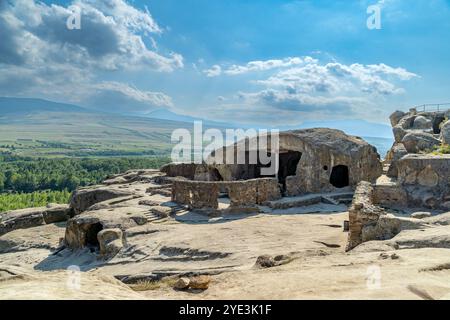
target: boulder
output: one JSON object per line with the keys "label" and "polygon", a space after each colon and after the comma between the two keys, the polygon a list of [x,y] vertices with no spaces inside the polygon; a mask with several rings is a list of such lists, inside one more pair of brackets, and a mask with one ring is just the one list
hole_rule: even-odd
{"label": "boulder", "polygon": [[431,130],[433,126],[432,121],[423,116],[417,116],[414,121],[413,124],[413,129]]}
{"label": "boulder", "polygon": [[442,143],[449,145],[450,145],[450,120],[448,121],[446,121],[441,127],[441,137]]}
{"label": "boulder", "polygon": [[105,257],[110,258],[114,257],[123,247],[122,235],[123,237],[122,229],[116,228],[114,229],[109,229],[101,230],[97,235],[98,243],[99,241],[100,254]]}
{"label": "boulder", "polygon": [[190,278],[189,288],[193,289],[197,289],[204,290],[208,289],[211,280],[210,276],[206,275],[201,275],[199,276],[198,276]]}
{"label": "boulder", "polygon": [[188,288],[190,284],[190,279],[185,277],[180,277],[174,285],[174,289],[183,290]]}
{"label": "boulder", "polygon": [[393,128],[394,127],[399,123],[400,119],[404,117],[407,114],[404,112],[396,110],[390,117],[390,121]]}
{"label": "boulder", "polygon": [[43,217],[46,224],[49,224],[59,222],[67,221],[70,217],[70,210],[69,205],[48,204],[43,212]]}
{"label": "boulder", "polygon": [[415,153],[431,151],[435,147],[440,145],[440,141],[433,136],[432,134],[423,132],[410,132],[403,137],[402,142],[404,146],[408,153]]}

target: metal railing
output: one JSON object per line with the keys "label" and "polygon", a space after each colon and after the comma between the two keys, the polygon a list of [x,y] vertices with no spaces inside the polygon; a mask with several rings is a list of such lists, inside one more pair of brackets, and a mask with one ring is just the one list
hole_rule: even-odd
{"label": "metal railing", "polygon": [[450,103],[442,103],[438,104],[425,104],[413,107],[415,109],[418,111],[424,112],[429,111],[444,111],[450,109]]}

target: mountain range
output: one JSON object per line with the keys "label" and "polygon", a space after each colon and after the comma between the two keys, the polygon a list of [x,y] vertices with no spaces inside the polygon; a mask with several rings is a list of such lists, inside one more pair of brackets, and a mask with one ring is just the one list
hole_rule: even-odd
{"label": "mountain range", "polygon": [[[0,142],[5,143],[18,140],[34,139],[71,144],[71,148],[91,148],[95,142],[106,144],[111,148],[120,148],[141,150],[150,148],[169,149],[171,145],[170,139],[172,131],[178,128],[192,129],[193,121],[202,121],[204,128],[241,128],[246,129],[255,126],[213,121],[176,113],[166,109],[159,109],[144,115],[136,116],[99,112],[75,105],[31,98],[18,98],[0,97]],[[307,121],[295,126],[284,126],[276,128],[282,131],[294,129],[323,127],[339,129],[349,134],[362,137],[377,147],[382,156],[393,142],[391,127],[385,124],[373,123],[363,120],[328,120],[326,121]]]}

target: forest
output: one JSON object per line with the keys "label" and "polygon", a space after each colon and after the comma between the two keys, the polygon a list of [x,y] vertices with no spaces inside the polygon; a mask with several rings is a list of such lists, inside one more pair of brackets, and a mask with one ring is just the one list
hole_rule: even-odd
{"label": "forest", "polygon": [[78,187],[83,186],[98,184],[109,176],[133,169],[158,168],[164,164],[170,162],[169,158],[164,157],[104,158],[40,158],[24,157],[4,154],[0,156],[0,212],[15,209],[40,206],[53,202],[58,203],[66,203],[70,197],[70,193]]}

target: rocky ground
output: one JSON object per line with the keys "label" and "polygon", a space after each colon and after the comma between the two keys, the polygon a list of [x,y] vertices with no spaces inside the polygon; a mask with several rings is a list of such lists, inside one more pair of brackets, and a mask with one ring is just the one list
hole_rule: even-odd
{"label": "rocky ground", "polygon": [[[403,230],[392,239],[365,243],[346,253],[347,233],[343,231],[343,222],[348,219],[346,205],[318,203],[307,207],[272,210],[262,207],[259,214],[247,213],[210,217],[181,208],[171,202],[166,182],[160,172],[148,170],[117,176],[100,186],[80,190],[74,195],[70,209],[45,208],[5,214],[0,222],[3,229],[0,238],[0,299],[260,299],[450,299],[450,213],[415,219],[417,228]],[[196,275],[209,275],[204,280],[208,289],[174,289],[180,276],[188,277],[194,284]],[[70,210],[77,215],[68,221],[64,218]]]}

